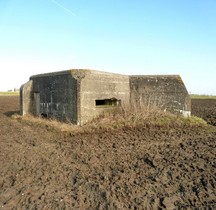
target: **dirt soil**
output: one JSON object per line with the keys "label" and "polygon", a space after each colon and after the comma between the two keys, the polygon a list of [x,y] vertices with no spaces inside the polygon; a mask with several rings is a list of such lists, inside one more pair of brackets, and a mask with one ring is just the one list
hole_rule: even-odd
{"label": "dirt soil", "polygon": [[[111,132],[103,132],[68,135],[62,132],[53,131],[49,126],[37,126],[12,117],[19,109],[19,98],[12,96],[0,96],[0,209],[49,209],[53,210],[58,209],[216,209],[216,132],[208,133],[199,129],[183,128],[170,129],[156,128],[147,128],[139,127],[131,129],[124,129]],[[212,110],[205,105],[203,108],[198,108],[200,114],[205,110],[205,117],[215,112],[215,105]],[[201,102],[198,106],[203,106]]]}
{"label": "dirt soil", "polygon": [[193,99],[192,102],[192,114],[202,118],[206,120],[209,124],[216,126],[216,99]]}

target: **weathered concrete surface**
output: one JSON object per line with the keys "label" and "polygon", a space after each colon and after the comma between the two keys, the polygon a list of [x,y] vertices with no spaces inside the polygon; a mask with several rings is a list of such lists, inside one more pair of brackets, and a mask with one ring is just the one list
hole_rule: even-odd
{"label": "weathered concrete surface", "polygon": [[39,111],[36,115],[41,115],[47,117],[51,117],[56,118],[60,120],[67,121],[77,124],[78,119],[77,118],[77,81],[71,76],[70,71],[64,71],[62,72],[52,73],[33,76],[29,79],[33,81],[33,86],[32,91],[34,94],[37,93],[39,102],[35,100],[35,103],[39,103]]}
{"label": "weathered concrete surface", "polygon": [[39,116],[52,117],[61,120],[71,122],[75,124],[82,125],[104,112],[115,109],[118,105],[125,106],[129,106],[130,105],[137,108],[158,106],[161,109],[175,113],[179,113],[185,115],[190,115],[191,108],[189,95],[180,76],[131,76],[115,74],[98,71],[78,69],[73,69],[71,70],[37,75],[30,77],[30,81],[22,86],[21,91],[21,114],[24,115],[30,113]]}
{"label": "weathered concrete surface", "polygon": [[[79,70],[75,69],[66,71],[36,75],[30,77],[31,88],[28,84],[22,86],[21,95],[25,94],[25,98],[22,97],[21,110],[24,108],[26,111],[21,113],[24,115],[28,112],[37,116],[52,117],[61,120],[71,122],[75,124],[82,125],[102,113],[102,112],[111,110],[117,107],[117,105],[124,104],[129,104],[130,93],[128,76],[124,76],[122,75],[89,70]],[[97,104],[98,100],[109,102],[112,104]],[[28,109],[25,108],[27,105]]]}
{"label": "weathered concrete surface", "polygon": [[[79,118],[80,120],[80,124],[84,124],[88,121],[92,120],[95,117],[101,114],[102,112],[111,110],[121,104],[123,106],[129,105],[130,95],[129,79],[128,76],[97,71],[92,71],[79,71],[80,74],[82,74],[80,81],[80,90],[79,94],[80,98],[80,114]],[[102,104],[96,104],[99,99]],[[72,71],[72,75],[74,76],[74,71]]]}
{"label": "weathered concrete surface", "polygon": [[140,75],[138,76],[130,76],[130,89],[131,91],[130,98],[132,106],[138,107],[143,108],[141,107],[149,108],[156,107],[161,109],[165,111],[168,111],[173,113],[182,114],[185,116],[190,116],[191,106],[190,98],[186,88],[180,76],[178,75],[152,75],[144,76]]}
{"label": "weathered concrete surface", "polygon": [[21,86],[20,91],[20,111],[21,115],[25,115],[25,114],[29,113],[33,114],[34,112],[34,108],[32,102],[32,89],[33,81],[31,80],[29,81],[23,85]]}

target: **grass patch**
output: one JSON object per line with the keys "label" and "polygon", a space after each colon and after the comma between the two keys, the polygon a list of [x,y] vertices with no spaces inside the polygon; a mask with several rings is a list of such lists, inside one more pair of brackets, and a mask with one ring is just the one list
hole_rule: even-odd
{"label": "grass patch", "polygon": [[170,113],[166,113],[158,109],[148,109],[136,110],[126,109],[122,109],[112,113],[105,113],[95,119],[89,123],[83,126],[84,129],[93,132],[100,130],[104,130],[109,131],[117,129],[127,128],[132,129],[137,127],[141,127],[151,129],[169,130],[170,129],[193,129],[197,128],[199,129],[203,128],[206,129],[210,128],[206,121],[200,118],[193,116],[189,118],[186,118],[182,116],[176,115]]}
{"label": "grass patch", "polygon": [[196,116],[192,116],[191,118],[188,118],[188,121],[193,124],[196,125],[207,125],[207,122],[203,119]]}
{"label": "grass patch", "polygon": [[61,132],[72,133],[76,134],[77,133],[82,133],[82,127],[70,123],[66,123],[58,121],[59,120],[45,118],[32,116],[33,115],[28,115],[22,116],[18,114],[15,114],[11,116],[12,119],[20,121],[25,124],[31,126],[37,127],[44,128],[48,131],[55,132]]}
{"label": "grass patch", "polygon": [[202,95],[192,94],[190,95],[191,99],[216,99],[216,96],[212,95]]}
{"label": "grass patch", "polygon": [[82,126],[75,125],[71,123],[64,123],[57,120],[31,116],[32,115],[21,116],[17,114],[12,115],[12,118],[23,122],[23,123],[31,126],[44,128],[48,131],[55,132],[60,132],[64,133],[68,135],[73,135],[85,133],[91,133],[107,131],[111,132],[117,130],[125,129],[141,128],[145,128],[151,130],[156,130],[154,129],[163,130],[193,130],[197,129],[201,131],[201,130],[212,131],[213,127],[208,125],[206,121],[202,119],[195,116],[188,118],[184,118],[183,116],[179,116],[169,113],[165,113],[158,109],[145,109],[139,110],[123,109],[119,109],[114,112],[105,113],[101,115],[90,122],[81,127]]}
{"label": "grass patch", "polygon": [[0,96],[19,96],[19,91],[14,92],[10,91],[12,92],[0,92]]}

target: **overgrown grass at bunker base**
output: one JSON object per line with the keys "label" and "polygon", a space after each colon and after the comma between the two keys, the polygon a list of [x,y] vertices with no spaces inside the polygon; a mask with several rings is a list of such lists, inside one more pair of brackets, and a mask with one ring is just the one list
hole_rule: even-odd
{"label": "overgrown grass at bunker base", "polygon": [[37,127],[46,127],[48,131],[58,132],[62,132],[70,135],[70,134],[95,133],[100,133],[104,131],[115,131],[125,129],[131,129],[142,128],[146,129],[150,132],[155,129],[163,131],[181,130],[196,129],[202,131],[212,131],[212,127],[207,125],[207,122],[201,118],[194,116],[189,118],[185,118],[182,116],[178,116],[169,113],[165,113],[158,109],[146,110],[132,111],[128,109],[120,109],[114,112],[105,113],[96,118],[90,122],[82,126],[78,126],[70,123],[59,122],[58,120],[31,116],[31,115],[22,116],[15,114],[11,116],[13,119],[20,120],[25,124]]}

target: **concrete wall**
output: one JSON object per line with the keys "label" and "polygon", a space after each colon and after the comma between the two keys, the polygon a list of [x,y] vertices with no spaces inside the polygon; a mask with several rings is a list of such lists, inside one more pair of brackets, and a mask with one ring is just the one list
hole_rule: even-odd
{"label": "concrete wall", "polygon": [[151,75],[149,76],[130,76],[130,84],[131,94],[130,94],[132,106],[139,107],[151,108],[156,107],[161,109],[165,111],[168,111],[173,113],[182,114],[189,117],[191,109],[190,98],[186,88],[180,76],[178,75]]}
{"label": "concrete wall", "polygon": [[73,77],[79,80],[80,85],[80,89],[78,95],[80,96],[79,100],[80,114],[79,118],[80,120],[80,125],[84,124],[104,112],[112,110],[116,108],[121,104],[122,106],[129,105],[130,96],[129,77],[122,75],[103,72],[97,71],[85,70],[81,70],[77,71],[73,70],[71,72]]}
{"label": "concrete wall", "polygon": [[62,72],[45,74],[33,76],[29,79],[33,81],[32,93],[37,96],[37,100],[35,103],[39,104],[37,115],[46,117],[50,118],[51,117],[56,118],[60,120],[73,122],[73,123],[77,124],[77,82],[71,75],[69,71]]}
{"label": "concrete wall", "polygon": [[119,104],[126,107],[130,105],[136,108],[149,108],[156,107],[166,111],[183,114],[184,116],[190,115],[191,107],[190,102],[190,98],[183,82],[180,76],[129,76],[89,70],[76,70],[71,70],[45,74],[37,75],[30,77],[30,81],[21,87],[20,100],[21,98],[20,109],[22,115],[29,113],[38,116],[52,117],[61,120],[71,122],[75,124],[82,125],[104,112],[110,111],[117,108]]}
{"label": "concrete wall", "polygon": [[20,111],[21,115],[24,115],[29,113],[32,114],[34,113],[33,99],[32,90],[33,83],[31,80],[29,81],[23,85],[21,86],[20,91]]}

